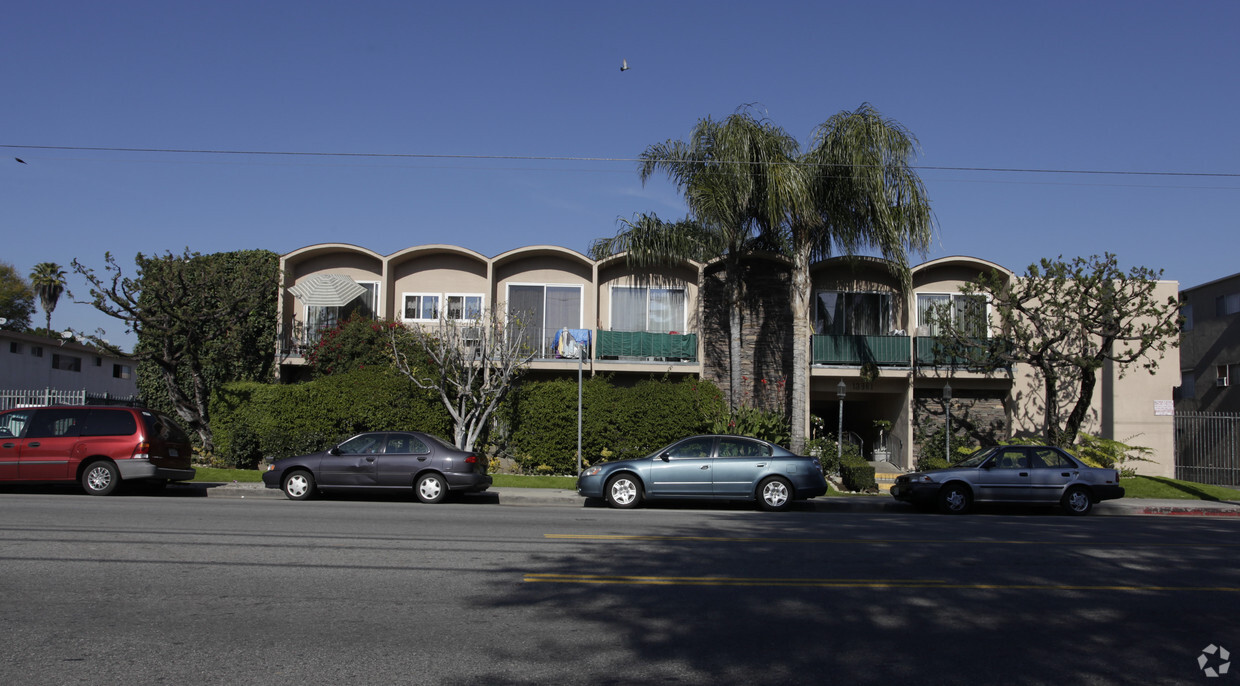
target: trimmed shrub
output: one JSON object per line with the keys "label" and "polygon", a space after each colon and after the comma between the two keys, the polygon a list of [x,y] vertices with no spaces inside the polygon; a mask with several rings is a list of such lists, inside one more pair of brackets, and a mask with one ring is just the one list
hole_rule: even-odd
{"label": "trimmed shrub", "polygon": [[[582,388],[582,466],[606,460],[640,457],[685,436],[709,432],[713,420],[723,413],[722,395],[714,384],[701,380],[672,381],[651,379],[641,381],[631,386],[615,386],[608,377],[597,376],[584,380]],[[534,473],[571,474],[576,473],[577,429],[577,384],[575,380],[562,379],[545,381],[527,381],[513,391],[506,404],[504,415],[509,428],[506,451],[523,471]]]}
{"label": "trimmed shrub", "polygon": [[224,463],[241,468],[255,467],[264,457],[277,458],[309,453],[324,449],[341,439],[362,431],[397,430],[418,430],[444,437],[451,436],[451,420],[438,397],[418,388],[407,379],[377,368],[369,368],[324,377],[304,384],[286,385],[240,382],[228,384],[217,390],[212,399],[212,425],[219,457]]}
{"label": "trimmed shrub", "polygon": [[877,485],[874,467],[867,462],[859,458],[850,458],[843,461],[840,466],[840,476],[845,488],[855,492],[867,492],[877,490]]}

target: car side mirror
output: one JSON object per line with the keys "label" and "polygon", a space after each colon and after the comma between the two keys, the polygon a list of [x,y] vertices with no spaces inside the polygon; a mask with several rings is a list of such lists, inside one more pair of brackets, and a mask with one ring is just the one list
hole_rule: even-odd
{"label": "car side mirror", "polygon": [[664,453],[660,455],[660,459],[666,462],[670,460],[670,454],[665,452],[666,453]]}
{"label": "car side mirror", "polygon": [[328,450],[329,455],[338,456],[342,454],[338,446],[334,446]]}
{"label": "car side mirror", "polygon": [[984,469],[991,469],[995,466],[995,462],[993,460],[987,462],[980,466]]}

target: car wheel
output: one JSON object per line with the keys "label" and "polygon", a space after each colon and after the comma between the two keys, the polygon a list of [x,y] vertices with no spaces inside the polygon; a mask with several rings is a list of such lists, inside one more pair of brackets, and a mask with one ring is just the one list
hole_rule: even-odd
{"label": "car wheel", "polygon": [[1072,487],[1066,491],[1061,500],[1061,505],[1065,511],[1069,514],[1078,516],[1087,514],[1092,510],[1093,501],[1089,494],[1084,488],[1078,487]]}
{"label": "car wheel", "polygon": [[605,500],[610,507],[621,509],[631,509],[637,507],[642,501],[642,487],[635,477],[625,474],[612,477],[607,483],[605,489]]}
{"label": "car wheel", "polygon": [[968,512],[972,505],[972,495],[970,490],[964,483],[952,483],[943,487],[939,493],[939,511],[949,514],[963,514]]}
{"label": "car wheel", "polygon": [[426,504],[436,504],[442,502],[446,497],[448,493],[448,487],[443,477],[437,474],[431,473],[419,477],[415,485],[415,489],[416,495],[419,501]]}
{"label": "car wheel", "polygon": [[781,511],[786,510],[791,506],[793,499],[793,493],[791,485],[787,480],[781,477],[769,477],[760,483],[758,489],[758,500],[760,508],[767,511]]}
{"label": "car wheel", "polygon": [[86,493],[90,495],[107,495],[112,493],[120,483],[120,476],[117,468],[113,463],[106,461],[98,461],[88,465],[82,474],[81,484]]}
{"label": "car wheel", "polygon": [[297,470],[285,476],[282,485],[282,489],[288,498],[294,500],[306,500],[311,498],[315,493],[316,487],[312,474],[304,470]]}

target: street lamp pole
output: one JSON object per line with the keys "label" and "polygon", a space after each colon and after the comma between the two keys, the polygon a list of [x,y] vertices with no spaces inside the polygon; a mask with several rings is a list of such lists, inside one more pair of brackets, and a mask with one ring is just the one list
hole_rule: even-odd
{"label": "street lamp pole", "polygon": [[945,437],[945,458],[950,465],[951,462],[950,452],[951,438],[950,404],[952,397],[952,389],[948,381],[943,388],[943,396],[945,412],[945,424],[946,428]]}
{"label": "street lamp pole", "polygon": [[844,381],[841,380],[837,386],[837,394],[839,401],[839,413],[837,439],[837,458],[842,460],[842,440],[843,402],[846,395],[846,391],[847,387]]}

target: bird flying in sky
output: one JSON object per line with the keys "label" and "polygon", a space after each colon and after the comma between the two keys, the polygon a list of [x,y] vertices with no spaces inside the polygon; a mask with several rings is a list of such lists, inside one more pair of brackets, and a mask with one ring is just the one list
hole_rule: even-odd
{"label": "bird flying in sky", "polygon": [[626,59],[622,59],[622,64],[620,70],[621,72],[628,70],[629,68],[627,64],[627,60]]}

